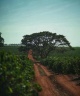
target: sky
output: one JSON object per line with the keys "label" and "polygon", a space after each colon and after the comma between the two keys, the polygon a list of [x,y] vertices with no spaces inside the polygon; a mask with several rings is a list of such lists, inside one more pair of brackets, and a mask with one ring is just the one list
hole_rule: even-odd
{"label": "sky", "polygon": [[59,34],[63,35],[68,39],[72,46],[80,46],[80,0],[0,0],[0,32],[2,32],[2,37],[3,37],[5,41],[4,43],[7,44],[16,44],[21,43],[21,39],[23,39],[23,36],[29,34],[36,33],[44,31],[48,31]]}

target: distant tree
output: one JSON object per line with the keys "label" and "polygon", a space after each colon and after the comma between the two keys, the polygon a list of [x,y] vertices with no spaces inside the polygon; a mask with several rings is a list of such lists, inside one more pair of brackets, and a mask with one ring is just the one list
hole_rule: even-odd
{"label": "distant tree", "polygon": [[4,38],[1,37],[1,33],[2,34],[0,31],[0,47],[4,46]]}
{"label": "distant tree", "polygon": [[65,37],[66,36],[60,35],[55,34],[57,33],[52,33],[48,31],[42,31],[44,32],[34,33],[30,35],[24,35],[22,41],[21,39],[22,44],[26,45],[25,49],[26,47],[26,50],[32,49],[34,53],[39,55],[41,58],[46,58],[44,57],[48,56],[49,53],[54,50],[58,48],[59,47],[64,47],[62,46],[72,48],[69,42]]}

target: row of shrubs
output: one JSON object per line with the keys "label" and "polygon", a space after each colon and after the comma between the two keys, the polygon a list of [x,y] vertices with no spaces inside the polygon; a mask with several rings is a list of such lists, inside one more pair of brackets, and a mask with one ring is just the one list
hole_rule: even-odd
{"label": "row of shrubs", "polygon": [[47,58],[42,60],[42,64],[46,66],[48,66],[48,68],[50,68],[53,72],[57,73],[66,74],[80,74],[80,57],[49,57]]}
{"label": "row of shrubs", "polygon": [[0,96],[38,96],[38,91],[41,91],[42,90],[40,85],[38,83],[34,82],[34,77],[35,73],[34,75],[33,63],[25,56],[12,55],[12,54],[4,52],[0,52]]}

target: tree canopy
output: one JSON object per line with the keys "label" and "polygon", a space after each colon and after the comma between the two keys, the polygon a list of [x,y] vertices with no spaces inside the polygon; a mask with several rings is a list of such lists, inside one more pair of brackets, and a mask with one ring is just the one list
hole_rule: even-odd
{"label": "tree canopy", "polygon": [[71,48],[71,46],[69,42],[66,38],[66,37],[62,35],[58,35],[55,33],[54,33],[47,31],[42,31],[44,32],[34,33],[30,35],[24,35],[22,41],[21,39],[22,44],[26,45],[26,50],[32,49],[33,51],[34,52],[43,58],[44,57],[48,56],[49,53],[54,50],[58,47],[67,47]]}
{"label": "tree canopy", "polygon": [[1,33],[2,34],[0,31],[0,47],[4,46],[4,38],[1,37]]}

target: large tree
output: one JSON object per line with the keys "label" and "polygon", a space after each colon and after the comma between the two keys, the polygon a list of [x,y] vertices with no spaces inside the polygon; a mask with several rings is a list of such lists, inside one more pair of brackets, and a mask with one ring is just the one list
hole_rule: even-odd
{"label": "large tree", "polygon": [[4,46],[4,38],[1,37],[1,33],[2,34],[0,31],[0,47]]}
{"label": "large tree", "polygon": [[26,45],[26,50],[32,49],[34,53],[35,53],[42,57],[43,58],[47,56],[48,56],[49,53],[59,47],[67,47],[71,48],[71,46],[69,42],[65,37],[66,36],[60,35],[55,34],[57,33],[52,33],[48,31],[42,31],[44,32],[34,33],[30,35],[24,35],[22,41],[21,39],[22,44]]}

